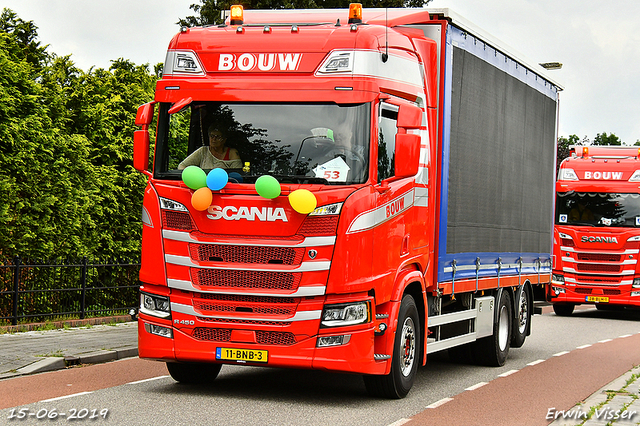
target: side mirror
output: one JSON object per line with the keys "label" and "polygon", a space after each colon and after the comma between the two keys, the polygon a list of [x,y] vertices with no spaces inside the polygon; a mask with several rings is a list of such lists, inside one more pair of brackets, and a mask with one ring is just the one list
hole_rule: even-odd
{"label": "side mirror", "polygon": [[145,129],[146,130],[138,130],[134,132],[134,140],[133,163],[134,168],[138,171],[143,172],[143,173],[147,171],[149,162],[149,154],[150,140],[149,131]]}
{"label": "side mirror", "polygon": [[155,102],[152,102],[141,105],[138,109],[135,122],[136,126],[149,126],[153,120],[154,110],[154,106]]}
{"label": "side mirror", "polygon": [[403,104],[399,106],[397,122],[397,128],[413,129],[417,129],[421,127],[422,123],[422,119],[423,113],[422,109],[414,105],[408,104]]}
{"label": "side mirror", "polygon": [[415,134],[403,134],[399,133],[396,135],[395,148],[395,177],[400,178],[404,178],[414,176],[418,173],[419,165],[420,141],[420,136]]}

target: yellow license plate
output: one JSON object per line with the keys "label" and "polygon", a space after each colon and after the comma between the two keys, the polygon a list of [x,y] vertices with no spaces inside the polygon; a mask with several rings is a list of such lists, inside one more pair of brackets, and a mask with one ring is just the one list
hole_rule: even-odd
{"label": "yellow license plate", "polygon": [[216,359],[219,360],[240,361],[264,363],[268,362],[268,351],[264,350],[243,349],[235,348],[216,348]]}
{"label": "yellow license plate", "polygon": [[587,303],[588,302],[606,303],[609,302],[609,298],[608,297],[596,296],[587,296],[586,299]]}

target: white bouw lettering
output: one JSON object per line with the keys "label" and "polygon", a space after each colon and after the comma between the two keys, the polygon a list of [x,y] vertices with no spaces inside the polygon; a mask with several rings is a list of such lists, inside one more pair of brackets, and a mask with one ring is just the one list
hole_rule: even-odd
{"label": "white bouw lettering", "polygon": [[621,180],[623,173],[621,172],[612,172],[588,171],[584,171],[584,179],[589,180],[591,179],[596,180]]}
{"label": "white bouw lettering", "polygon": [[228,206],[222,207],[213,205],[208,208],[208,213],[207,218],[214,220],[222,219],[229,220],[239,220],[243,219],[249,221],[268,221],[272,222],[280,220],[284,222],[288,222],[285,210],[282,208],[262,207],[264,208],[242,206],[238,207],[232,206]]}
{"label": "white bouw lettering", "polygon": [[252,54],[246,53],[241,55],[238,59],[238,68],[242,71],[248,71],[254,68],[256,60],[254,56]]}
{"label": "white bouw lettering", "polygon": [[[275,54],[259,54],[258,57],[258,68],[262,71],[269,71],[273,69],[275,65]],[[265,62],[265,57],[267,60],[267,62]]]}
{"label": "white bouw lettering", "polygon": [[278,54],[279,63],[281,71],[288,70],[297,70],[301,54],[297,53],[295,54]]}
{"label": "white bouw lettering", "polygon": [[219,58],[219,61],[218,70],[223,71],[227,71],[233,69],[234,65],[234,55],[230,54],[221,54]]}
{"label": "white bouw lettering", "polygon": [[227,53],[219,55],[218,71],[238,71],[249,72],[258,70],[261,71],[271,71],[275,70],[284,71],[296,71],[301,63],[302,53],[266,53],[254,54],[250,53],[234,54]]}

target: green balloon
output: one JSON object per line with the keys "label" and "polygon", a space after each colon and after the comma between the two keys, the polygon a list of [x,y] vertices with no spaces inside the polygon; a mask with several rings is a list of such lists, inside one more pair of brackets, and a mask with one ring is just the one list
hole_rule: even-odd
{"label": "green balloon", "polygon": [[269,175],[263,175],[256,180],[255,185],[256,190],[259,195],[263,197],[268,199],[272,199],[278,197],[281,193],[281,188],[279,183],[276,178]]}
{"label": "green balloon", "polygon": [[182,172],[182,179],[185,184],[191,189],[196,190],[207,186],[206,181],[206,173],[200,167],[191,165],[185,168]]}

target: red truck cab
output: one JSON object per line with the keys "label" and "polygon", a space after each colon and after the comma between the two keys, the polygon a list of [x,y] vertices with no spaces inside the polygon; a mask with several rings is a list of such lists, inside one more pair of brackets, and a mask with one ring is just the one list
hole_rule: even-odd
{"label": "red truck cab", "polygon": [[553,303],[555,312],[560,315],[570,315],[577,304],[594,304],[599,309],[614,309],[640,305],[640,273],[638,262],[640,251],[640,168],[639,147],[607,146],[571,147],[571,155],[561,163],[556,184],[556,212],[555,216],[553,281],[547,292],[547,300]]}

